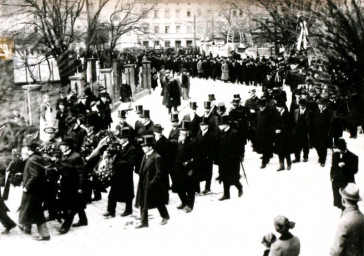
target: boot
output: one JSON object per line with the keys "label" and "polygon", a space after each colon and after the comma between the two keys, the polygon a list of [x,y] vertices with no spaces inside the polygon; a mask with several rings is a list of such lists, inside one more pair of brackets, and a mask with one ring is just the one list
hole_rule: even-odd
{"label": "boot", "polygon": [[280,164],[280,166],[277,170],[277,172],[285,170],[284,164]]}

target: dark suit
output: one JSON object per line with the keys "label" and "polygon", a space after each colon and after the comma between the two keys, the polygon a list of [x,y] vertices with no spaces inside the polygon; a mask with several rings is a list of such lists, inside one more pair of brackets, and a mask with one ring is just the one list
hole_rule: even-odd
{"label": "dark suit", "polygon": [[178,142],[179,134],[179,128],[177,127],[172,127],[172,128],[169,134],[168,139],[169,140],[172,142]]}
{"label": "dark suit", "polygon": [[[339,192],[339,188],[344,188],[349,183],[355,183],[355,175],[358,171],[358,156],[347,150],[343,155],[339,152],[334,152],[332,158],[332,164],[330,174],[332,185],[333,194],[334,202],[334,206],[342,209],[344,208],[341,202],[341,196]],[[346,164],[342,167],[339,167],[339,162],[343,162]]]}
{"label": "dark suit", "polygon": [[114,161],[112,174],[111,181],[111,186],[108,198],[108,204],[107,211],[110,213],[115,214],[115,210],[117,202],[125,202],[126,206],[125,211],[132,212],[132,200],[134,196],[133,171],[134,169],[136,158],[136,150],[134,146],[129,142],[125,147],[121,149],[120,153],[119,153]]}
{"label": "dark suit", "polygon": [[301,109],[299,108],[294,111],[294,116],[295,126],[293,132],[294,140],[296,148],[295,149],[295,158],[296,160],[300,160],[300,156],[302,149],[303,151],[303,157],[304,159],[308,159],[309,151],[309,130],[311,121],[311,117],[312,115],[310,110],[306,108],[301,115]]}
{"label": "dark suit", "polygon": [[259,154],[263,154],[262,159],[262,164],[266,164],[268,163],[273,152],[274,127],[272,125],[274,119],[274,115],[272,111],[267,107],[262,111],[259,110],[257,114],[256,125],[254,129],[254,134],[255,140],[253,144],[254,151],[255,151]]}
{"label": "dark suit", "polygon": [[228,131],[222,131],[219,136],[218,143],[218,151],[217,160],[219,168],[219,180],[224,183],[224,197],[230,197],[230,186],[235,185],[239,191],[242,190],[242,186],[239,180],[240,178],[240,159],[242,154],[241,149],[241,138],[238,132],[230,127]]}
{"label": "dark suit", "polygon": [[176,147],[172,144],[170,140],[168,140],[165,136],[161,135],[163,136],[158,140],[156,142],[154,146],[154,150],[161,156],[162,160],[162,164],[163,168],[162,168],[165,172],[164,177],[165,183],[165,187],[169,189],[170,187],[169,177],[168,175],[170,174],[174,167],[174,163]]}
{"label": "dark suit", "polygon": [[186,114],[183,118],[183,120],[191,121],[190,122],[190,136],[191,138],[195,138],[197,135],[200,129],[200,125],[199,125],[201,121],[201,117],[196,114],[195,115],[193,119],[194,120],[191,120],[191,116],[190,114]]}
{"label": "dark suit", "polygon": [[[85,193],[87,189],[87,172],[84,166],[84,162],[79,154],[73,151],[71,151],[67,156],[63,155],[61,160],[59,166],[61,173],[61,202],[65,212],[65,220],[61,227],[68,231],[72,225],[73,219],[75,214],[78,213],[81,223],[87,223],[87,218],[84,210],[86,207],[86,195]],[[81,189],[82,193],[77,192]]]}
{"label": "dark suit", "polygon": [[162,168],[162,160],[160,155],[154,151],[148,156],[144,155],[139,172],[139,179],[136,198],[135,203],[135,207],[140,208],[141,214],[141,220],[142,224],[148,225],[148,209],[157,208],[164,219],[169,219],[169,215],[167,209],[165,205],[168,204],[169,197],[168,195],[168,191],[163,180],[164,175],[165,177],[164,171]]}

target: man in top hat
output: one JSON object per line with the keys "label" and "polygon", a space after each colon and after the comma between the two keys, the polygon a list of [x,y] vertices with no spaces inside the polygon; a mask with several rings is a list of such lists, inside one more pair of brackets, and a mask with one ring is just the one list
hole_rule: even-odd
{"label": "man in top hat", "polygon": [[197,108],[197,104],[195,101],[191,101],[189,107],[190,107],[189,112],[188,114],[184,115],[183,120],[191,121],[190,122],[190,136],[191,138],[195,138],[199,130],[199,124],[201,120],[201,118],[196,112]]}
{"label": "man in top hat", "polygon": [[311,110],[307,109],[307,101],[303,99],[299,99],[299,108],[294,111],[294,118],[295,124],[294,128],[293,133],[295,144],[295,158],[292,163],[300,162],[300,157],[302,149],[303,151],[303,162],[307,162],[309,154],[309,133],[311,122],[312,114]]}
{"label": "man in top hat", "polygon": [[[61,186],[61,193],[60,195],[62,204],[65,214],[64,221],[59,231],[60,234],[64,234],[68,232],[71,226],[76,227],[88,225],[88,221],[85,213],[86,203],[87,175],[87,171],[85,168],[83,159],[78,153],[74,151],[74,139],[66,137],[60,144],[60,149],[62,153],[61,159],[59,162],[59,167],[61,174],[61,178],[60,182]],[[78,214],[79,218],[79,222],[72,225],[75,214]]]}
{"label": "man in top hat", "polygon": [[67,120],[72,117],[70,115],[70,114],[63,101],[61,101],[60,103],[59,101],[58,109],[56,114],[56,118],[58,122],[58,136],[63,137],[66,135],[69,124]]}
{"label": "man in top hat", "polygon": [[161,225],[166,225],[170,217],[166,207],[169,201],[168,188],[165,187],[165,183],[163,178],[165,175],[165,171],[163,168],[161,156],[154,151],[154,135],[146,135],[142,137],[143,141],[141,145],[145,155],[144,155],[139,172],[139,179],[135,203],[135,207],[140,208],[141,218],[141,223],[135,228],[144,228],[149,226],[148,219],[148,210],[151,209],[157,208],[162,218]]}
{"label": "man in top hat", "polygon": [[59,91],[59,95],[61,96],[57,99],[56,104],[56,109],[57,111],[59,107],[59,103],[62,102],[65,107],[68,108],[69,106],[68,107],[67,97],[69,88],[68,87],[66,88],[61,88]]}
{"label": "man in top hat", "polygon": [[111,103],[112,105],[112,100],[110,96],[107,92],[105,87],[101,86],[99,88],[99,99],[97,100],[101,100],[101,95],[106,98],[105,103],[110,105]]}
{"label": "man in top hat", "polygon": [[154,129],[155,140],[156,140],[154,147],[154,150],[161,156],[163,165],[165,169],[165,175],[164,177],[166,186],[169,190],[170,187],[168,174],[169,175],[173,169],[174,165],[175,154],[176,148],[169,139],[166,138],[162,133],[164,129],[160,124],[155,124]]}
{"label": "man in top hat", "polygon": [[108,98],[108,94],[104,92],[99,94],[100,99],[98,103],[98,110],[100,114],[101,120],[101,129],[104,130],[110,128],[110,124],[112,123],[111,111],[110,104]]}
{"label": "man in top hat", "polygon": [[213,116],[214,115],[218,116],[216,102],[215,94],[209,94],[208,97],[208,101],[211,102],[210,112]]}
{"label": "man in top hat", "polygon": [[244,106],[240,105],[240,96],[239,94],[235,95],[232,102],[233,108],[230,110],[229,115],[230,119],[231,117],[231,124],[232,128],[233,128],[239,132],[242,139],[242,146],[241,144],[242,150],[242,156],[244,159],[245,150],[245,146],[247,141],[248,131],[248,127],[249,113],[247,109]]}
{"label": "man in top hat", "polygon": [[[120,215],[124,217],[132,214],[132,200],[134,197],[134,191],[133,174],[134,168],[136,161],[136,149],[133,145],[130,140],[130,132],[129,128],[123,128],[118,132],[116,136],[120,147],[120,151],[116,153],[116,157],[112,164],[113,164],[112,173],[110,183],[110,190],[108,198],[107,212],[102,216],[109,217],[115,217],[115,213],[117,202],[122,202],[126,203],[125,211]],[[95,155],[99,154],[102,148],[106,147],[108,142],[106,137],[100,141],[98,147],[94,150]]]}
{"label": "man in top hat", "polygon": [[333,114],[330,109],[327,108],[327,100],[321,99],[318,102],[318,109],[313,112],[312,115],[310,129],[309,133],[310,137],[310,144],[316,149],[319,159],[319,163],[321,167],[324,167],[325,165],[327,154],[327,148],[332,148],[332,138],[330,137],[331,121],[332,123]]}
{"label": "man in top hat", "polygon": [[135,107],[135,111],[138,117],[138,118],[135,123],[134,126],[135,131],[137,131],[141,125],[142,124],[141,120],[141,116],[143,113],[143,105],[138,105],[136,106]]}
{"label": "man in top hat", "polygon": [[192,211],[195,201],[196,183],[194,169],[195,165],[194,164],[194,144],[189,136],[189,121],[182,121],[178,140],[177,145],[176,155],[172,175],[172,191],[178,194],[181,201],[181,205],[176,208],[180,209],[184,209],[188,213]]}
{"label": "man in top hat", "polygon": [[336,142],[334,146],[334,152],[332,156],[332,164],[330,174],[332,184],[332,188],[334,201],[334,206],[344,210],[339,192],[340,189],[345,187],[349,183],[355,183],[355,175],[358,171],[358,156],[348,150],[344,139],[340,137]]}
{"label": "man in top hat", "polygon": [[125,78],[123,78],[122,81],[122,83],[120,87],[120,99],[121,103],[119,109],[129,111],[127,110],[131,110],[132,92],[131,87],[127,82]]}
{"label": "man in top hat", "polygon": [[216,137],[214,133],[210,131],[209,127],[208,118],[203,117],[199,124],[200,130],[195,138],[195,159],[194,157],[195,165],[195,170],[197,182],[197,188],[200,193],[200,187],[199,183],[205,180],[205,188],[202,192],[202,194],[206,194],[211,191],[211,183],[213,171],[213,161],[216,160],[217,146],[217,141]]}
{"label": "man in top hat", "polygon": [[277,171],[285,170],[285,165],[284,161],[287,160],[287,170],[291,170],[291,159],[290,154],[293,153],[293,130],[295,125],[294,120],[292,116],[288,111],[286,106],[284,102],[279,101],[276,105],[277,112],[274,119],[273,124],[274,129],[275,133],[274,138],[274,146],[275,152],[279,157],[279,161],[280,165]]}
{"label": "man in top hat", "polygon": [[242,196],[243,192],[242,186],[239,180],[240,178],[240,162],[242,155],[242,146],[241,148],[242,141],[241,137],[237,131],[231,127],[228,116],[221,116],[219,120],[218,126],[221,131],[218,138],[218,144],[219,146],[217,156],[217,161],[219,169],[219,181],[223,183],[224,188],[224,192],[223,196],[219,199],[220,201],[230,199],[230,186],[233,185],[238,189],[238,197]]}
{"label": "man in top hat", "polygon": [[345,208],[342,213],[337,229],[334,241],[330,251],[330,256],[349,255],[364,255],[364,216],[361,212],[358,207],[358,203],[361,199],[358,186],[352,183],[348,183],[346,187],[340,189],[340,192],[342,203]]}
{"label": "man in top hat", "polygon": [[91,110],[90,106],[87,105],[87,97],[84,93],[79,96],[79,100],[75,107],[77,112],[77,114],[82,114],[80,115],[86,116],[87,113],[91,112]]}
{"label": "man in top hat", "polygon": [[174,112],[177,112],[177,107],[181,105],[181,97],[180,88],[178,83],[176,79],[172,79],[173,75],[172,75],[171,79],[165,83],[164,87],[162,91],[163,99],[162,104],[166,106],[168,110],[168,113],[171,114],[172,107],[174,110]]}
{"label": "man in top hat", "polygon": [[119,110],[118,113],[118,122],[117,129],[121,129],[128,128],[130,133],[130,139],[134,139],[135,137],[135,131],[131,125],[127,123],[126,119],[126,115],[127,111],[125,110]]}
{"label": "man in top hat", "polygon": [[26,162],[23,174],[23,193],[20,207],[19,208],[19,224],[22,224],[21,229],[25,231],[26,234],[31,234],[31,228],[32,224],[36,224],[40,236],[35,239],[42,241],[50,240],[50,237],[46,222],[42,205],[44,197],[46,192],[43,187],[45,183],[45,174],[44,161],[38,151],[40,145],[37,141],[31,140],[30,141],[26,141],[22,148],[22,157]]}
{"label": "man in top hat", "polygon": [[207,120],[209,124],[209,130],[213,133],[214,133],[216,137],[218,136],[219,132],[217,116],[213,114],[211,110],[212,106],[211,101],[205,101],[204,104],[205,114],[204,112],[203,118],[204,116]]}
{"label": "man in top hat", "polygon": [[184,100],[188,100],[190,97],[189,98],[190,83],[190,79],[186,69],[184,67],[182,70],[181,86],[182,90],[182,95]]}
{"label": "man in top hat", "polygon": [[179,122],[178,113],[175,113],[171,114],[171,119],[170,119],[172,124],[172,128],[169,134],[168,139],[172,142],[177,142],[179,138],[179,131],[180,133],[179,126]]}
{"label": "man in top hat", "polygon": [[140,125],[136,133],[137,138],[141,139],[144,135],[154,135],[154,124],[152,120],[150,118],[150,111],[144,109],[142,114],[141,117],[141,127]]}

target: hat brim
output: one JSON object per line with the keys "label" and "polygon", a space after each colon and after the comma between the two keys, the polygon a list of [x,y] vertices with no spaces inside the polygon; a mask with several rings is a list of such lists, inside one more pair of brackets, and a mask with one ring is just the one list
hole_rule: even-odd
{"label": "hat brim", "polygon": [[141,147],[150,146],[154,146],[154,143],[143,143],[142,142]]}
{"label": "hat brim", "polygon": [[354,197],[349,194],[348,195],[345,191],[345,188],[340,188],[339,191],[340,195],[343,197],[352,201],[361,201],[362,199],[359,194],[358,197]]}

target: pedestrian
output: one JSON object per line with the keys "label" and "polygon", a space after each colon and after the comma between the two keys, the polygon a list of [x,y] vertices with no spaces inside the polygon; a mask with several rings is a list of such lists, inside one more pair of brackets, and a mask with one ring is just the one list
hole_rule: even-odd
{"label": "pedestrian", "polygon": [[299,108],[294,111],[294,118],[295,124],[293,134],[295,145],[295,158],[292,163],[296,163],[300,162],[301,152],[303,150],[303,162],[307,162],[308,160],[310,146],[309,143],[309,132],[311,123],[312,113],[306,106],[307,104],[306,100],[300,98],[299,103]]}
{"label": "pedestrian", "polygon": [[182,92],[182,96],[184,100],[188,100],[190,97],[189,98],[190,83],[190,79],[186,69],[182,69],[182,80],[181,84]]}
{"label": "pedestrian", "polygon": [[132,92],[131,87],[127,82],[125,78],[123,78],[122,81],[122,83],[120,87],[120,99],[121,103],[119,107],[119,111],[120,110],[128,111],[132,109],[132,104],[131,106],[132,98]]}
{"label": "pedestrian", "polygon": [[243,193],[243,188],[240,182],[240,166],[242,153],[242,149],[241,145],[242,141],[238,132],[230,126],[229,121],[230,120],[229,116],[221,116],[218,121],[218,126],[221,132],[219,134],[218,141],[219,149],[218,147],[217,161],[219,169],[219,174],[218,181],[223,182],[224,192],[223,196],[219,199],[220,201],[230,199],[230,186],[233,185],[238,189],[238,196],[241,197]]}
{"label": "pedestrian", "polygon": [[228,81],[230,77],[229,76],[229,66],[226,60],[224,61],[223,62],[223,63],[221,67],[222,74],[221,75],[221,80],[225,82],[227,82]]}
{"label": "pedestrian", "polygon": [[168,194],[168,190],[165,186],[163,179],[165,172],[163,168],[161,156],[155,152],[153,148],[155,143],[154,140],[154,135],[143,136],[142,148],[145,154],[143,158],[139,172],[139,178],[135,206],[140,209],[141,219],[141,223],[135,228],[144,228],[149,226],[148,217],[148,210],[157,208],[162,218],[161,225],[166,225],[170,217],[166,206],[168,203],[169,198]]}
{"label": "pedestrian", "polygon": [[52,123],[53,117],[53,113],[52,115],[53,109],[50,104],[50,97],[48,94],[44,94],[42,103],[40,105],[40,121],[39,125],[40,129],[40,134],[39,136],[41,141],[45,140],[46,135],[44,133],[44,127],[45,127],[47,123]]}
{"label": "pedestrian", "polygon": [[364,216],[361,212],[358,207],[358,201],[362,200],[359,194],[359,188],[353,183],[348,183],[346,187],[339,190],[340,192],[342,203],[345,209],[342,213],[337,229],[334,241],[330,251],[330,256],[339,256],[343,255],[358,256],[364,255]]}
{"label": "pedestrian", "polygon": [[166,82],[162,92],[163,98],[162,104],[166,106],[168,110],[168,114],[171,114],[171,111],[173,107],[174,112],[177,112],[177,107],[181,105],[181,97],[180,88],[176,79],[173,78],[173,75],[169,74],[167,78],[167,82]]}
{"label": "pedestrian", "polygon": [[183,116],[183,120],[191,121],[190,122],[190,136],[191,138],[195,138],[196,137],[198,132],[199,132],[200,126],[199,126],[201,119],[201,117],[196,113],[197,109],[197,105],[196,101],[190,101],[189,108],[189,113]]}
{"label": "pedestrian", "polygon": [[281,234],[277,241],[272,244],[271,247],[270,251],[269,256],[298,256],[300,253],[300,240],[295,236],[291,234],[289,230],[294,228],[295,227],[295,223],[290,221],[287,217],[283,216],[277,216],[274,220],[274,225],[277,232]]}
{"label": "pedestrian", "polygon": [[345,140],[343,138],[339,138],[336,142],[334,146],[334,150],[332,158],[332,164],[331,168],[330,175],[332,186],[333,195],[334,203],[333,201],[334,206],[339,208],[343,210],[345,208],[342,204],[341,197],[339,192],[341,188],[345,188],[348,183],[355,183],[355,175],[358,171],[358,156],[348,150]]}
{"label": "pedestrian", "polygon": [[31,234],[31,228],[32,224],[36,224],[40,236],[35,238],[37,241],[45,241],[50,240],[50,235],[47,226],[42,205],[43,204],[46,191],[44,190],[45,178],[44,160],[40,155],[38,151],[40,144],[34,140],[26,141],[22,148],[22,157],[26,162],[23,175],[23,191],[21,203],[19,210],[19,223],[22,230],[27,234]]}
{"label": "pedestrian", "polygon": [[154,66],[153,68],[152,66],[151,73],[151,87],[153,90],[153,92],[158,85],[158,76],[157,71]]}
{"label": "pedestrian", "polygon": [[171,119],[170,119],[172,126],[172,127],[169,134],[168,139],[169,141],[173,142],[177,142],[179,138],[180,129],[179,128],[179,120],[178,113],[175,113],[171,114]]}

